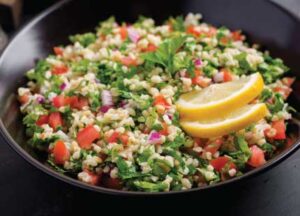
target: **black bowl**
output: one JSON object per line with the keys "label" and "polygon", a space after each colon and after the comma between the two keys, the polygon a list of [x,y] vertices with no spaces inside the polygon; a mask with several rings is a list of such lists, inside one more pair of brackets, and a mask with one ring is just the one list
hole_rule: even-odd
{"label": "black bowl", "polygon": [[[265,45],[262,47],[270,50],[273,56],[281,57],[294,72],[296,77],[300,67],[300,21],[290,13],[278,6],[268,1],[254,0],[250,1],[244,0],[187,0],[169,1],[113,0],[109,1],[85,0],[67,1],[60,2],[38,16],[17,33],[1,56],[0,63],[0,127],[2,135],[10,146],[27,161],[39,169],[52,176],[76,186],[98,192],[123,195],[150,195],[183,193],[207,190],[240,181],[250,176],[264,172],[292,154],[300,146],[299,133],[299,127],[295,123],[289,130],[297,139],[294,144],[261,167],[253,170],[239,177],[223,182],[205,187],[176,192],[149,193],[120,191],[89,185],[58,173],[45,165],[44,158],[26,146],[26,140],[19,110],[19,105],[16,99],[17,88],[25,83],[24,72],[33,67],[36,60],[45,57],[51,52],[54,45],[64,44],[68,43],[68,35],[92,30],[101,21],[114,14],[119,21],[133,22],[141,14],[152,17],[159,22],[171,15],[186,14],[190,12],[201,12],[204,16],[204,20],[217,26],[224,25],[232,29],[241,29],[245,31],[250,41]],[[300,110],[300,86],[296,81],[294,94],[288,100],[296,109]]]}

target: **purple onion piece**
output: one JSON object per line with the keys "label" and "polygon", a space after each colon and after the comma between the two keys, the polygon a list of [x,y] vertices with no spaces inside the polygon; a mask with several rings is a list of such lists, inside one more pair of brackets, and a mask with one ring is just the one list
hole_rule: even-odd
{"label": "purple onion piece", "polygon": [[126,108],[128,104],[126,100],[122,100],[119,104],[119,107],[124,108]]}
{"label": "purple onion piece", "polygon": [[127,30],[128,32],[128,36],[133,43],[137,43],[140,38],[140,36],[138,32],[132,28],[128,28]]}
{"label": "purple onion piece", "polygon": [[194,61],[194,65],[197,67],[201,66],[202,64],[202,62],[200,58],[198,58]]}
{"label": "purple onion piece", "polygon": [[105,105],[101,107],[100,110],[102,113],[105,113],[109,111],[109,109],[113,108],[113,106]]}
{"label": "purple onion piece", "polygon": [[214,73],[213,80],[216,84],[217,83],[223,82],[224,78],[224,77],[223,73],[220,72],[215,74]]}
{"label": "purple onion piece", "polygon": [[161,135],[160,133],[156,131],[152,131],[149,135],[148,142],[151,144],[160,144],[162,140],[161,139]]}
{"label": "purple onion piece", "polygon": [[101,98],[103,106],[111,106],[115,105],[113,103],[112,95],[110,91],[108,90],[103,90],[101,93]]}
{"label": "purple onion piece", "polygon": [[60,86],[60,90],[64,90],[66,88],[67,84],[66,83],[62,83]]}
{"label": "purple onion piece", "polygon": [[45,98],[42,96],[38,96],[40,97],[36,97],[38,98],[36,99],[39,104],[43,104],[45,102]]}
{"label": "purple onion piece", "polygon": [[171,114],[167,114],[168,117],[171,121],[173,119],[173,115]]}

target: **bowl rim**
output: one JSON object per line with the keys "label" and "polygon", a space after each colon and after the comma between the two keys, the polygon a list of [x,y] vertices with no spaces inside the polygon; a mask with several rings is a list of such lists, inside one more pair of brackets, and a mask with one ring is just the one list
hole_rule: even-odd
{"label": "bowl rim", "polygon": [[[248,179],[264,172],[275,166],[284,160],[296,151],[300,146],[300,137],[298,137],[294,144],[290,147],[274,157],[261,167],[252,170],[240,176],[231,179],[207,186],[194,188],[186,190],[175,191],[159,192],[124,191],[112,189],[99,186],[90,185],[80,181],[76,179],[60,173],[52,169],[39,161],[33,157],[18,144],[12,137],[4,125],[2,118],[0,118],[0,134],[2,138],[3,136],[5,142],[27,162],[35,167],[39,170],[53,177],[71,185],[82,189],[86,189],[90,191],[103,193],[111,195],[134,196],[162,196],[177,194],[184,194],[201,191],[205,191],[230,185],[237,183],[244,179]],[[3,51],[0,56],[0,67],[2,63],[4,58],[10,47],[18,37],[30,30],[30,28],[55,11],[59,9],[65,5],[71,2],[73,0],[64,0],[55,4],[39,14],[31,20],[30,20],[19,30],[15,32],[14,36],[10,39],[8,44]],[[278,7],[286,13],[288,12],[281,7],[273,3],[274,6]],[[290,16],[297,20],[299,20],[296,17],[289,13]]]}

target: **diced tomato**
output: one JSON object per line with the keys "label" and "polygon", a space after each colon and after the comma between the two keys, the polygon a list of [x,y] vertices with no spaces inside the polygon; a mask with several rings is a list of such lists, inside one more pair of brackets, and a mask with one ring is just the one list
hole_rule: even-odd
{"label": "diced tomato", "polygon": [[196,84],[203,88],[208,87],[210,82],[206,80],[203,76],[199,76],[192,79],[192,81],[193,84]]}
{"label": "diced tomato", "polygon": [[126,26],[122,26],[122,28],[121,26],[119,32],[122,40],[125,40],[127,38],[128,34],[128,32]]}
{"label": "diced tomato", "polygon": [[92,143],[96,140],[100,138],[100,134],[99,133],[95,128],[93,125],[90,125],[85,128],[81,130],[77,133],[77,141],[80,147],[85,149],[89,149],[90,148]]}
{"label": "diced tomato", "polygon": [[129,140],[129,136],[126,134],[122,134],[118,136],[120,137],[119,138],[121,142],[125,145],[127,145]]}
{"label": "diced tomato", "polygon": [[205,142],[203,141],[199,138],[194,138],[195,146],[204,147],[205,146]]}
{"label": "diced tomato", "polygon": [[137,63],[136,59],[132,59],[131,57],[124,57],[122,58],[121,59],[121,63],[126,66],[137,66]]}
{"label": "diced tomato", "polygon": [[114,131],[112,134],[107,140],[109,143],[117,143],[118,142],[119,134],[117,131]]}
{"label": "diced tomato", "polygon": [[228,163],[230,159],[228,157],[222,156],[220,157],[219,157],[210,161],[210,163],[214,168],[216,170],[220,172],[224,166]]}
{"label": "diced tomato", "polygon": [[223,81],[225,82],[232,81],[232,76],[231,72],[226,69],[222,69],[221,71],[223,74]]}
{"label": "diced tomato", "polygon": [[227,37],[223,37],[220,39],[220,43],[223,45],[227,45],[230,41],[231,40]]}
{"label": "diced tomato", "polygon": [[250,147],[251,152],[251,156],[248,161],[247,163],[253,167],[257,167],[261,166],[266,163],[265,156],[263,150],[258,147],[255,145],[254,145]]}
{"label": "diced tomato", "polygon": [[52,74],[56,75],[60,75],[65,73],[68,72],[68,67],[64,65],[60,65],[62,66],[55,66],[53,67],[51,73],[52,71]]}
{"label": "diced tomato", "polygon": [[205,33],[208,37],[212,37],[216,35],[217,33],[217,29],[215,27],[211,26],[209,27],[209,31]]}
{"label": "diced tomato", "polygon": [[158,132],[162,135],[167,136],[169,135],[168,129],[168,126],[164,121],[162,124],[163,129],[162,129]]}
{"label": "diced tomato", "polygon": [[239,41],[244,40],[244,37],[241,33],[241,31],[233,31],[232,33],[231,31],[231,36],[234,41]]}
{"label": "diced tomato", "polygon": [[107,142],[110,143],[118,143],[120,141],[122,144],[127,145],[128,143],[129,137],[126,133],[122,134],[118,133],[120,132],[114,131],[111,136],[107,138]]}
{"label": "diced tomato", "polygon": [[293,145],[295,140],[291,139],[293,138],[287,137],[286,146],[285,144],[285,149],[286,149]]}
{"label": "diced tomato", "polygon": [[39,117],[39,118],[36,123],[36,125],[40,126],[44,124],[48,124],[49,120],[49,116],[47,115],[42,115],[40,116]]}
{"label": "diced tomato", "polygon": [[59,96],[55,96],[52,101],[54,107],[59,108],[68,104],[68,101],[65,96],[61,95],[57,95]]}
{"label": "diced tomato", "polygon": [[23,94],[23,95],[18,97],[18,101],[19,100],[21,104],[24,104],[28,102],[29,100],[29,94]]}
{"label": "diced tomato", "polygon": [[157,95],[154,99],[154,105],[160,105],[166,107],[164,108],[169,108],[170,106],[170,105],[167,101],[163,95]]}
{"label": "diced tomato", "polygon": [[60,47],[54,47],[53,49],[55,54],[58,55],[63,55],[63,49]]}
{"label": "diced tomato", "polygon": [[73,96],[71,97],[70,98],[70,106],[75,109],[81,110],[83,107],[88,106],[88,99],[83,97]]}
{"label": "diced tomato", "polygon": [[198,78],[202,73],[203,72],[199,70],[195,70],[194,73],[194,77],[192,79],[192,84],[198,84]]}
{"label": "diced tomato", "polygon": [[216,139],[216,140],[212,142],[205,146],[204,151],[206,152],[210,152],[211,154],[215,154],[219,149],[221,146],[223,142],[221,139]]}
{"label": "diced tomato", "polygon": [[50,114],[49,117],[49,124],[55,131],[59,126],[60,128],[63,124],[63,120],[61,114],[58,112],[54,112]]}
{"label": "diced tomato", "polygon": [[63,106],[65,106],[69,105],[73,108],[79,109],[79,110],[83,108],[84,106],[88,106],[88,101],[87,99],[83,97],[74,96],[68,97],[63,95],[59,95],[55,97],[54,97],[52,101],[54,107],[59,108]]}
{"label": "diced tomato", "polygon": [[289,87],[287,86],[283,86],[281,87],[275,87],[274,90],[273,88],[274,92],[277,92],[281,94],[284,98],[285,99],[287,99],[290,94],[292,91],[293,90]]}
{"label": "diced tomato", "polygon": [[60,140],[58,140],[55,144],[53,150],[53,154],[55,163],[59,165],[63,165],[65,162],[65,161],[69,160],[70,156],[69,150],[67,148],[64,142]]}
{"label": "diced tomato", "polygon": [[186,31],[188,34],[192,34],[193,36],[198,37],[200,36],[200,32],[195,29],[195,26],[192,25],[187,27]]}
{"label": "diced tomato", "polygon": [[283,84],[289,87],[291,87],[294,82],[295,82],[295,78],[293,77],[286,77],[282,79]]}
{"label": "diced tomato", "polygon": [[216,35],[217,31],[215,27],[210,26],[208,31],[200,31],[194,26],[193,25],[189,26],[186,30],[187,33],[190,34],[191,34],[196,37],[203,36],[201,35],[208,37],[212,37]]}
{"label": "diced tomato", "polygon": [[153,44],[151,43],[150,42],[145,50],[147,52],[152,52],[156,51],[157,47]]}
{"label": "diced tomato", "polygon": [[85,172],[89,175],[90,179],[90,181],[88,183],[92,185],[98,185],[100,182],[102,178],[102,173],[100,174],[96,174],[86,169],[83,171]]}
{"label": "diced tomato", "polygon": [[103,186],[107,187],[108,188],[115,189],[119,190],[122,189],[122,184],[120,180],[121,179],[115,178],[111,178],[110,176],[106,175],[104,177],[103,175],[102,182]]}
{"label": "diced tomato", "polygon": [[273,122],[272,123],[272,129],[273,127],[276,131],[276,133],[274,137],[273,138],[277,140],[287,139],[286,138],[286,127],[284,121],[285,120],[281,120]]}

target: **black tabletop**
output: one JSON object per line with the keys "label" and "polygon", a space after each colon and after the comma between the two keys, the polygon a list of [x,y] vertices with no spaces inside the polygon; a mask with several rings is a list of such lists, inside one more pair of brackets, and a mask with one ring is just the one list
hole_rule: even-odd
{"label": "black tabletop", "polygon": [[241,215],[246,216],[251,215],[260,216],[273,215],[271,216],[282,215],[300,215],[300,188],[299,184],[300,176],[300,151],[297,152],[288,159],[280,164],[276,167],[263,174],[244,181],[236,185],[232,185],[225,188],[199,193],[193,193],[185,195],[147,198],[147,197],[130,198],[99,194],[74,187],[48,176],[30,165],[18,155],[0,138],[0,211],[2,216],[17,215],[43,216],[50,215],[74,215],[74,213],[80,213],[83,215],[100,215],[105,212],[110,212],[114,213],[119,211],[125,213],[135,212],[137,208],[149,213],[154,212],[168,211],[172,209],[180,209],[186,211],[193,211],[203,215],[210,212],[220,215]]}

